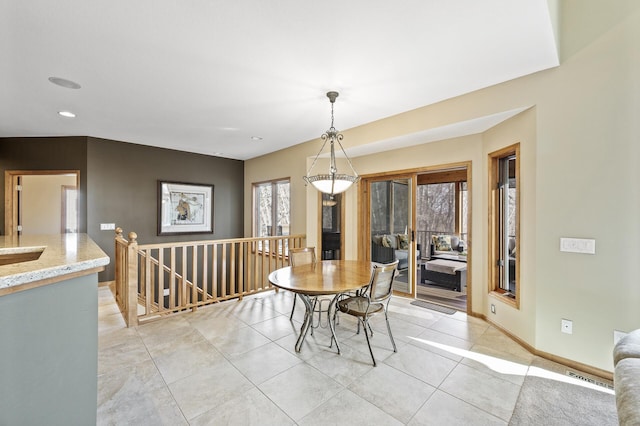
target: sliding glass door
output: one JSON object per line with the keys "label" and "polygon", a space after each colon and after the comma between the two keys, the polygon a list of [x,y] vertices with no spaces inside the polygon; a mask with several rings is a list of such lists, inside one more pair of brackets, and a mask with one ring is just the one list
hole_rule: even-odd
{"label": "sliding glass door", "polygon": [[381,263],[390,263],[397,260],[399,273],[394,281],[394,291],[409,295],[413,295],[416,268],[415,241],[413,229],[413,210],[414,178],[403,176],[391,178],[366,180],[367,201],[369,215],[370,257],[371,261]]}

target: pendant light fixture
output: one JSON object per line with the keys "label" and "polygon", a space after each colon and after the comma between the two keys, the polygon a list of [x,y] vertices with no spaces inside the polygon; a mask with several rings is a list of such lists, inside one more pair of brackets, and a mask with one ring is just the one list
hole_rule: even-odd
{"label": "pendant light fixture", "polygon": [[[334,104],[339,92],[331,91],[326,94],[331,103],[331,128],[321,136],[323,143],[305,177],[303,177],[306,182],[311,184],[320,192],[332,195],[344,192],[354,183],[358,182],[360,178],[354,169],[352,164],[341,143],[343,135],[336,130],[334,126]],[[328,140],[330,144],[330,162],[329,173],[322,174],[310,175],[315,165]],[[335,143],[337,143],[348,163],[354,175],[338,173],[335,157]]]}

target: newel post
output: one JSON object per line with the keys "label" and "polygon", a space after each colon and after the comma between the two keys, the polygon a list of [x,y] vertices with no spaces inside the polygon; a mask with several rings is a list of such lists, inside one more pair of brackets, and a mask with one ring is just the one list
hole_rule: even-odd
{"label": "newel post", "polygon": [[138,302],[138,251],[137,234],[133,232],[128,233],[129,240],[127,250],[127,273],[127,283],[125,291],[126,293],[126,308],[125,319],[128,327],[137,326],[138,324],[137,306]]}

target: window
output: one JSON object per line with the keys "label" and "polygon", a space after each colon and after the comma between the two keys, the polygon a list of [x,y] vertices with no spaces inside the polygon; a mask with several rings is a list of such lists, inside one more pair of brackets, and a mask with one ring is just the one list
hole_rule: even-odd
{"label": "window", "polygon": [[491,198],[490,202],[491,210],[490,214],[492,219],[490,240],[491,246],[491,262],[492,266],[490,280],[493,291],[509,299],[514,300],[516,305],[519,305],[519,213],[520,196],[519,167],[519,143],[500,151],[490,154]]}
{"label": "window", "polygon": [[253,235],[256,237],[265,237],[289,235],[290,221],[290,183],[289,178],[253,184],[254,202],[254,224]]}
{"label": "window", "polygon": [[423,257],[428,257],[432,242],[432,236],[441,234],[458,236],[463,243],[462,248],[463,252],[468,246],[468,222],[469,200],[467,180],[467,170],[462,168],[430,172],[418,175],[416,214],[416,236]]}
{"label": "window", "polygon": [[457,234],[458,232],[465,241],[468,233],[468,186],[466,181],[464,182],[457,182],[456,191],[458,195],[457,200],[460,206],[456,209],[457,213],[457,219],[459,224]]}
{"label": "window", "polygon": [[407,233],[408,225],[409,187],[407,179],[397,179],[374,182],[371,183],[371,236],[398,233]]}
{"label": "window", "polygon": [[456,187],[456,183],[434,183],[436,184],[420,185],[422,192],[420,200],[422,207],[418,218],[423,220],[424,225],[421,229],[425,229],[430,234],[451,234],[456,233],[457,214],[456,209],[456,196],[455,198]]}

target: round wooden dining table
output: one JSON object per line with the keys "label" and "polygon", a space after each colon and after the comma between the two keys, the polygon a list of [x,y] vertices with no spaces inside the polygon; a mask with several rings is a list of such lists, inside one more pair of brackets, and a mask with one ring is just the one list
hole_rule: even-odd
{"label": "round wooden dining table", "polygon": [[[305,314],[303,323],[295,346],[296,352],[300,352],[304,340],[312,321],[314,305],[311,298],[322,295],[335,295],[330,305],[328,315],[334,307],[339,294],[356,291],[369,284],[372,272],[372,263],[368,261],[346,260],[326,260],[310,264],[285,267],[274,271],[269,274],[269,280],[272,285],[298,294],[305,305]],[[329,317],[328,323],[339,354],[340,350],[335,334],[334,324]]]}

